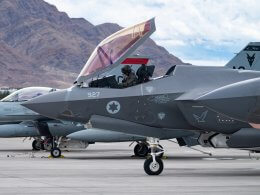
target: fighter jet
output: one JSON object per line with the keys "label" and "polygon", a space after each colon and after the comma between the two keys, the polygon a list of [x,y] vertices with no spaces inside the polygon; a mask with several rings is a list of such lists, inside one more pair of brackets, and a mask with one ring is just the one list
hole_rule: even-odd
{"label": "fighter jet", "polygon": [[[79,123],[75,123],[71,122],[54,120],[41,115],[26,108],[20,105],[21,103],[41,95],[50,93],[57,90],[56,89],[45,87],[28,87],[16,91],[4,98],[0,102],[0,137],[6,138],[7,137],[33,137],[32,148],[35,150],[45,149],[46,150],[50,150],[53,156],[60,155],[59,151],[52,151],[53,145],[59,145],[63,150],[64,148],[68,149],[74,146],[78,148],[86,148],[88,145],[88,143],[83,141],[81,142],[77,142],[73,141],[73,143],[66,139],[65,140],[65,136],[74,132],[85,129],[83,125]],[[58,142],[58,137],[60,139]]]}
{"label": "fighter jet", "polygon": [[[234,69],[253,70],[259,70],[260,66],[260,61],[257,59],[260,55],[260,51],[256,52],[252,54],[247,51],[251,46],[260,46],[260,42],[253,42],[255,43],[250,43],[238,53],[236,55],[233,59],[226,64],[226,66]],[[111,136],[112,131],[107,131],[92,128],[88,128],[88,130],[83,130],[75,132],[66,136],[69,138],[89,142],[108,142],[106,141],[113,142],[117,142],[121,140],[127,141],[121,136],[126,135],[122,133],[115,136]],[[203,134],[193,132],[193,133],[185,131],[175,131],[174,130],[175,134],[172,132],[163,139],[171,139],[176,138],[180,146],[185,146],[190,147],[198,145],[205,147],[224,147],[223,145],[209,144],[204,143],[208,141],[201,135]],[[146,56],[134,55],[129,58],[125,59],[120,65],[126,65],[126,64],[130,65],[134,72],[136,72],[142,63],[143,64],[147,65],[150,59]],[[134,149],[135,156],[143,157],[149,155],[149,144],[144,140],[142,141],[138,141]],[[193,114],[193,117],[199,122],[205,122],[206,117],[208,113],[208,109],[200,114]],[[256,60],[253,61],[254,66],[250,65],[248,57],[249,55],[255,56]],[[225,121],[232,120],[232,119],[226,117],[219,120]],[[114,71],[113,74],[118,75],[121,73]],[[229,147],[227,144],[225,147]],[[162,145],[160,149],[163,149]]]}
{"label": "fighter jet", "polygon": [[[163,161],[158,157],[161,151],[158,152],[159,140],[171,133],[177,131],[199,132],[198,141],[203,145],[210,145],[214,147],[226,147],[256,149],[260,146],[259,140],[260,136],[259,125],[259,93],[258,88],[260,72],[240,69],[240,66],[254,67],[254,52],[260,51],[260,47],[250,43],[249,47],[245,48],[247,62],[237,67],[224,67],[181,65],[171,67],[164,76],[156,78],[151,77],[154,68],[146,66],[144,74],[136,74],[138,82],[127,85],[119,81],[119,76],[114,74],[124,59],[135,51],[155,30],[155,21],[152,19],[121,30],[113,34],[101,42],[93,52],[72,87],[35,98],[23,104],[25,106],[45,116],[57,119],[74,121],[91,124],[92,128],[97,128],[147,137],[151,147],[151,157],[144,161],[144,170],[149,175],[159,175],[163,170]],[[181,140],[185,144],[188,140]],[[142,78],[145,74],[146,79]]]}
{"label": "fighter jet", "polygon": [[[146,156],[150,150],[145,142],[146,138],[142,136],[129,135],[124,133],[109,131],[105,131],[101,129],[86,129],[83,124],[67,121],[54,120],[50,118],[41,115],[22,106],[21,103],[42,95],[50,93],[57,90],[52,88],[44,87],[28,87],[16,91],[4,98],[0,102],[0,138],[27,137],[33,137],[34,139],[32,145],[33,150],[40,150],[42,149],[50,151],[52,157],[56,158],[61,156],[61,150],[64,149],[68,150],[71,149],[85,149],[90,144],[97,142],[113,142],[134,141],[138,142],[134,150],[136,156]],[[67,139],[66,135],[72,134],[78,132],[78,131],[87,133],[87,139],[83,140],[75,139],[76,140]],[[188,132],[181,132],[176,134],[177,137],[185,136],[191,134]]]}

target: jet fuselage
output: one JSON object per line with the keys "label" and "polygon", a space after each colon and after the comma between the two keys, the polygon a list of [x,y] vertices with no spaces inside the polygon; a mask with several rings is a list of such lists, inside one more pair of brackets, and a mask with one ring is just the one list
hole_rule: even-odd
{"label": "jet fuselage", "polygon": [[[220,112],[213,111],[206,99],[197,101],[201,97],[208,93],[225,86],[242,81],[258,78],[260,73],[256,71],[242,71],[229,69],[222,67],[181,66],[176,66],[176,70],[171,74],[145,83],[123,89],[103,88],[82,88],[77,86],[36,98],[24,104],[29,108],[49,117],[58,119],[75,121],[87,123],[93,115],[97,115],[124,120],[140,124],[159,128],[195,130],[212,131],[229,134],[234,132],[242,128],[251,127],[248,123],[229,118]],[[256,105],[256,97],[248,97],[248,106],[253,107]],[[221,109],[231,110],[228,107],[240,106],[232,104],[228,101],[227,104],[222,105]],[[222,101],[221,96],[214,101]],[[234,93],[232,98],[237,98]]]}

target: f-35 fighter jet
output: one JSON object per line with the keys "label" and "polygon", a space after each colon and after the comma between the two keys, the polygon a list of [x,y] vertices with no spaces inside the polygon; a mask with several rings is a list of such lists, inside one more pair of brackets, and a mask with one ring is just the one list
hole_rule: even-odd
{"label": "f-35 fighter jet", "polygon": [[[150,65],[141,71],[136,72],[137,79],[136,83],[123,83],[131,73],[124,75],[124,81],[120,82],[119,75],[114,74],[118,71],[120,63],[148,38],[155,30],[155,23],[152,19],[122,30],[113,34],[101,42],[95,49],[75,82],[74,86],[68,89],[62,90],[38,97],[27,102],[22,105],[46,116],[54,119],[77,121],[83,123],[89,123],[92,127],[147,137],[151,147],[151,157],[144,161],[144,170],[149,175],[159,175],[163,169],[163,162],[158,156],[162,152],[157,150],[160,139],[172,132],[179,131],[200,132],[199,141],[202,145],[210,145],[216,147],[248,148],[253,150],[260,146],[260,131],[255,128],[260,128],[259,107],[259,98],[260,72],[256,71],[243,70],[240,66],[253,68],[256,58],[255,52],[260,51],[260,47],[252,43],[244,49],[240,57],[247,53],[245,64],[240,64],[223,67],[180,65],[171,67],[163,77],[151,78],[153,69]],[[142,74],[137,74],[143,71],[147,71]]]}
{"label": "f-35 fighter jet", "polygon": [[85,129],[83,124],[65,121],[54,120],[41,115],[22,106],[21,105],[22,102],[25,102],[33,98],[56,91],[56,89],[45,87],[28,87],[16,91],[4,98],[0,102],[0,137],[4,138],[19,137],[33,137],[32,148],[35,150],[45,149],[46,150],[50,150],[53,156],[60,155],[60,151],[52,150],[53,146],[58,144],[60,148],[64,149],[71,149],[72,147],[81,148],[86,148],[88,145],[88,143],[83,141],[81,142],[71,141],[65,138],[66,135],[73,133],[77,131]]}
{"label": "f-35 fighter jet", "polygon": [[[136,141],[139,143],[135,148],[135,152],[137,156],[145,156],[148,152],[148,147],[143,148],[146,140],[145,137],[132,135],[111,131],[105,131],[101,129],[86,129],[83,124],[75,122],[55,120],[41,115],[22,106],[20,104],[33,98],[56,91],[57,89],[46,87],[28,87],[16,91],[4,98],[0,102],[0,138],[26,137],[30,137],[34,138],[32,145],[33,150],[40,150],[42,149],[50,151],[53,157],[60,157],[62,148],[67,150],[74,149],[84,149],[91,143],[102,142]],[[72,140],[65,136],[78,132],[78,131],[87,134],[87,139],[76,139]],[[190,132],[180,132],[177,136],[182,137],[180,136],[190,135]]]}

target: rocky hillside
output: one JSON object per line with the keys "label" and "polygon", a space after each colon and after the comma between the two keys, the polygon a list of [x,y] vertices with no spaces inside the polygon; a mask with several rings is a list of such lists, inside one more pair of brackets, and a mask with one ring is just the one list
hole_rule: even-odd
{"label": "rocky hillside", "polygon": [[[70,86],[74,81],[96,45],[104,38],[121,28],[118,24],[106,23],[99,25],[94,25],[82,18],[69,18],[66,13],[58,11],[55,6],[49,4],[42,0],[0,0],[0,86],[16,87],[37,86],[49,86],[62,88]],[[155,44],[153,40],[149,39],[145,44],[138,49],[137,53],[144,55],[150,56],[153,64],[157,66],[156,72],[159,74],[164,73],[169,66],[184,63],[179,59],[172,55],[163,48]]]}

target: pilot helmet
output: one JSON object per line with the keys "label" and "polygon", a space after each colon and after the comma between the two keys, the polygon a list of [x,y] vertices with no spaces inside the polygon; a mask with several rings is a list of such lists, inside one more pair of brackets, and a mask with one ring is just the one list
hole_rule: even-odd
{"label": "pilot helmet", "polygon": [[129,65],[125,65],[121,70],[123,74],[129,75],[131,72],[132,71],[130,66]]}

